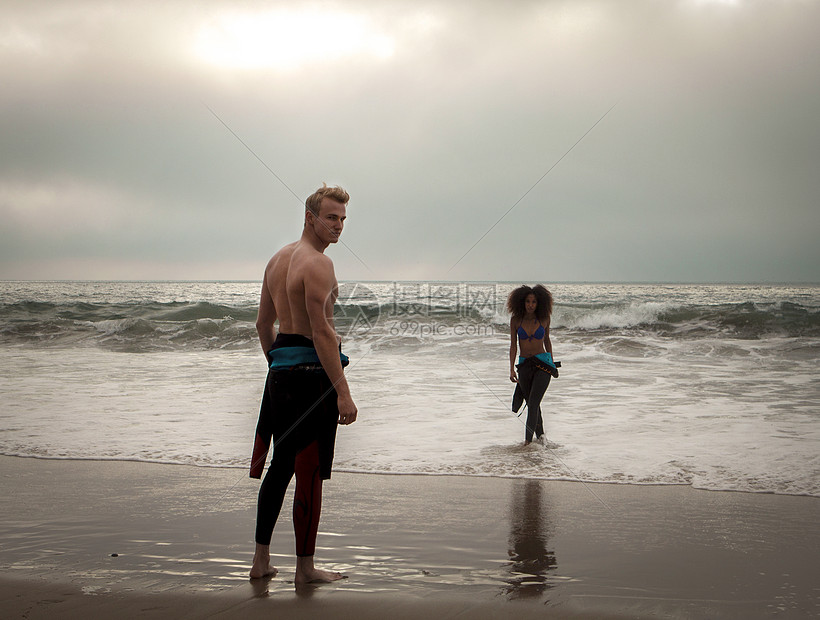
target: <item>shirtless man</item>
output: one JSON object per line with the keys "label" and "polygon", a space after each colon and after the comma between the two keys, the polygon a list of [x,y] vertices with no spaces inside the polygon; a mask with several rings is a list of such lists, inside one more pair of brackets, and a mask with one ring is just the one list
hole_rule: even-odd
{"label": "shirtless man", "polygon": [[[337,424],[347,425],[356,421],[357,411],[343,372],[348,359],[341,353],[340,342],[333,325],[333,308],[338,290],[332,260],[323,253],[329,245],[337,242],[343,229],[349,196],[343,189],[324,185],[306,200],[305,222],[300,240],[284,247],[273,256],[266,267],[256,325],[261,345],[270,365],[258,423],[250,476],[260,479],[272,437],[274,448],[270,466],[259,491],[256,533],[256,548],[250,575],[251,579],[275,575],[278,570],[270,565],[269,545],[287,487],[295,472],[296,482],[293,512],[297,559],[296,584],[334,581],[343,577],[340,573],[316,569],[313,558],[321,504],[322,481],[330,477]],[[279,320],[278,336],[274,323]]]}

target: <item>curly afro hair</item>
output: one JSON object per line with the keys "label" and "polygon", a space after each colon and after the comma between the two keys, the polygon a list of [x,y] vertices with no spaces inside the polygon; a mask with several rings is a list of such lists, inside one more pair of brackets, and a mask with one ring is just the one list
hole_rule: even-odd
{"label": "curly afro hair", "polygon": [[535,314],[540,322],[546,322],[551,315],[553,306],[553,299],[551,293],[542,285],[539,284],[532,287],[523,285],[513,290],[509,295],[506,305],[507,309],[511,314],[514,319],[522,320],[526,313],[525,303],[529,294],[534,294],[537,302]]}

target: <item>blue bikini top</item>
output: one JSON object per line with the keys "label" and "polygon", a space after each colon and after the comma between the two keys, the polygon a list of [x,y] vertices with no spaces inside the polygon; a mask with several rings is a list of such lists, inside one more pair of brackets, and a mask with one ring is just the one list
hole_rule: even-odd
{"label": "blue bikini top", "polygon": [[529,335],[520,324],[517,331],[519,339],[524,340],[543,340],[545,333],[545,329],[539,322],[539,326],[533,334]]}

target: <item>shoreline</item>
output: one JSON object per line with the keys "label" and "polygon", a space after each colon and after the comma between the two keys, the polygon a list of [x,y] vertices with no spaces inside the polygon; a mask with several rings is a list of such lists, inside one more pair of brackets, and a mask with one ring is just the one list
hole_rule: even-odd
{"label": "shoreline", "polygon": [[[340,469],[333,469],[334,474],[361,476],[368,476],[436,478],[468,478],[502,480],[529,480],[546,483],[565,483],[582,485],[642,487],[679,487],[688,488],[698,492],[719,493],[732,493],[754,495],[765,495],[812,498],[820,500],[820,495],[813,495],[809,493],[790,493],[774,491],[757,491],[738,489],[715,489],[698,486],[685,482],[645,482],[631,481],[627,482],[562,478],[535,478],[527,476],[510,476],[491,474],[465,474],[421,472],[359,471]],[[211,469],[240,472],[247,471],[247,465],[216,465],[162,461],[153,461],[115,457],[108,458],[92,457],[86,458],[73,456],[69,457],[30,455],[12,455],[0,453],[0,459],[29,459],[45,461],[109,463],[116,462],[138,464],[183,467],[189,467],[199,469]]]}
{"label": "shoreline", "polygon": [[284,612],[291,616],[338,613],[371,617],[521,617],[680,617],[755,618],[820,616],[820,588],[814,584],[820,565],[820,500],[816,497],[694,489],[686,485],[595,484],[595,496],[580,482],[445,475],[336,473],[326,482],[316,564],[349,575],[341,582],[297,592],[293,584],[294,557],[290,516],[291,488],[274,535],[270,553],[281,574],[262,583],[248,581],[258,483],[238,469],[129,461],[52,459],[1,456],[0,461],[0,568],[0,609],[5,617],[79,617],[97,613],[134,617],[241,617]]}

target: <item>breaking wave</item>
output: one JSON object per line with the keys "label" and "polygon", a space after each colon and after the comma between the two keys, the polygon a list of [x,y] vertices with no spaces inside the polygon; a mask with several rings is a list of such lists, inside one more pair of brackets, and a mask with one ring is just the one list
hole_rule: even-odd
{"label": "breaking wave", "polygon": [[[202,302],[91,303],[87,302],[61,303],[23,301],[0,305],[0,343],[11,345],[33,344],[46,346],[75,345],[83,342],[133,352],[188,348],[242,348],[258,346],[255,327],[256,305],[231,305]],[[769,337],[820,337],[820,310],[790,302],[759,304],[749,302],[714,305],[683,305],[658,301],[623,304],[557,304],[552,319],[553,332],[607,335],[646,332],[661,337],[681,339],[715,337],[752,340]],[[395,303],[379,303],[374,300],[352,299],[337,305],[335,315],[339,330],[353,337],[364,334],[390,336],[390,325],[411,322],[418,325],[433,324],[448,326],[488,324],[499,334],[506,334],[509,319],[500,308],[465,310],[449,308],[444,305],[397,307]],[[420,333],[437,334],[436,330],[419,329]]]}

